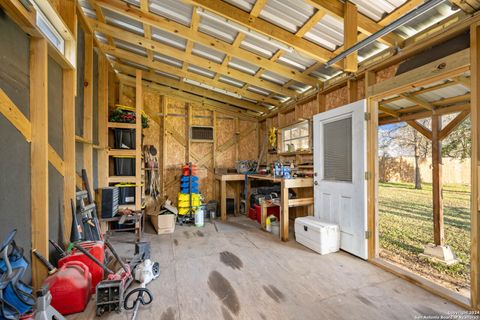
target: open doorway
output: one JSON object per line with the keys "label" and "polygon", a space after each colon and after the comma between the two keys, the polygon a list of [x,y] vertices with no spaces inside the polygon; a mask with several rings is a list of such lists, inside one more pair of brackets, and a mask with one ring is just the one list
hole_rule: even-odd
{"label": "open doorway", "polygon": [[469,106],[470,94],[468,84],[468,73],[413,89],[382,99],[379,104],[378,151],[378,257],[386,261],[466,297],[470,296],[470,279],[471,245],[470,240],[471,224],[470,211],[471,175],[470,167],[471,143],[471,127],[469,115]]}

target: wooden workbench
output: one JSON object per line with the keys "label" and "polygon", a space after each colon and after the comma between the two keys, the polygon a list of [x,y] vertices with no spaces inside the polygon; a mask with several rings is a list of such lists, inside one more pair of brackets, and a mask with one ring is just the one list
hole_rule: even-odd
{"label": "wooden workbench", "polygon": [[289,208],[292,207],[309,206],[313,205],[313,197],[304,198],[288,199],[288,193],[290,188],[313,188],[313,178],[298,178],[286,179],[279,177],[274,177],[270,175],[263,175],[253,174],[248,176],[247,191],[247,213],[250,207],[251,180],[257,179],[258,180],[265,180],[281,184],[280,207],[280,236],[283,241],[288,241],[289,237]]}
{"label": "wooden workbench", "polygon": [[[227,182],[245,182],[245,174],[219,174],[215,175],[215,179],[219,181],[220,185],[220,203],[221,219],[226,222],[227,216],[226,210],[227,192]],[[237,198],[236,205],[236,209],[239,213],[240,203],[240,189],[236,187],[236,193],[235,197]]]}

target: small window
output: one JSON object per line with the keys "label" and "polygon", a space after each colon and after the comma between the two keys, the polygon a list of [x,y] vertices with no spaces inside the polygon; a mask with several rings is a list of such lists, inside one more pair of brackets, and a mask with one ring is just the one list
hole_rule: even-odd
{"label": "small window", "polygon": [[191,138],[192,140],[213,141],[214,135],[213,131],[213,127],[199,126],[193,126],[189,129],[191,129]]}
{"label": "small window", "polygon": [[62,54],[65,54],[65,40],[51,22],[47,17],[40,7],[34,2],[33,2],[36,12],[36,23],[38,27],[51,44],[57,48]]}
{"label": "small window", "polygon": [[310,130],[309,121],[307,120],[288,127],[287,127],[282,130],[282,151],[286,152],[305,151],[310,150]]}

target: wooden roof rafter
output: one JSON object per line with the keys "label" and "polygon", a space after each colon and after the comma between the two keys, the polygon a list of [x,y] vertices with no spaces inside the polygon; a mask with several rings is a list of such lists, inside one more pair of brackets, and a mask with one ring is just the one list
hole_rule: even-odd
{"label": "wooden roof rafter", "polygon": [[[180,80],[176,80],[150,72],[144,71],[143,79],[184,91],[194,94],[203,96],[207,98],[225,102],[226,103],[235,107],[253,111],[260,113],[266,113],[269,109],[257,105],[251,102],[206,89],[201,87],[186,83]],[[121,73],[132,76],[135,71],[134,67],[118,64],[114,67]]]}
{"label": "wooden roof rafter", "polygon": [[145,67],[161,71],[184,78],[186,78],[214,87],[240,95],[244,95],[249,97],[254,100],[259,99],[263,99],[267,100],[267,97],[255,93],[242,91],[242,89],[223,83],[214,80],[209,78],[189,71],[185,71],[180,68],[175,67],[159,61],[152,61],[147,58],[127,51],[104,44],[100,44],[100,48],[103,52],[118,58],[136,63]]}
{"label": "wooden roof rafter", "polygon": [[306,84],[314,85],[318,82],[317,79],[301,74],[301,72],[283,65],[270,61],[263,57],[246,50],[240,48],[236,48],[229,43],[220,40],[214,37],[198,31],[195,31],[183,25],[172,20],[150,12],[143,12],[134,6],[125,3],[120,0],[95,0],[99,6],[106,8],[119,14],[145,24],[147,24],[184,38],[211,48],[228,55],[232,55],[239,59],[258,67],[266,67],[273,72],[285,77],[291,78]]}

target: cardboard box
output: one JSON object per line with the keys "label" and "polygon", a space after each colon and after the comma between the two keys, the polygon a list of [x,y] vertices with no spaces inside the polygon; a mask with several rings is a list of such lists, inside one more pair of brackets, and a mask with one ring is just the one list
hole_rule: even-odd
{"label": "cardboard box", "polygon": [[159,234],[169,234],[174,232],[175,228],[176,219],[176,215],[167,213],[168,214],[156,214],[150,215],[150,220],[154,227],[158,235]]}

